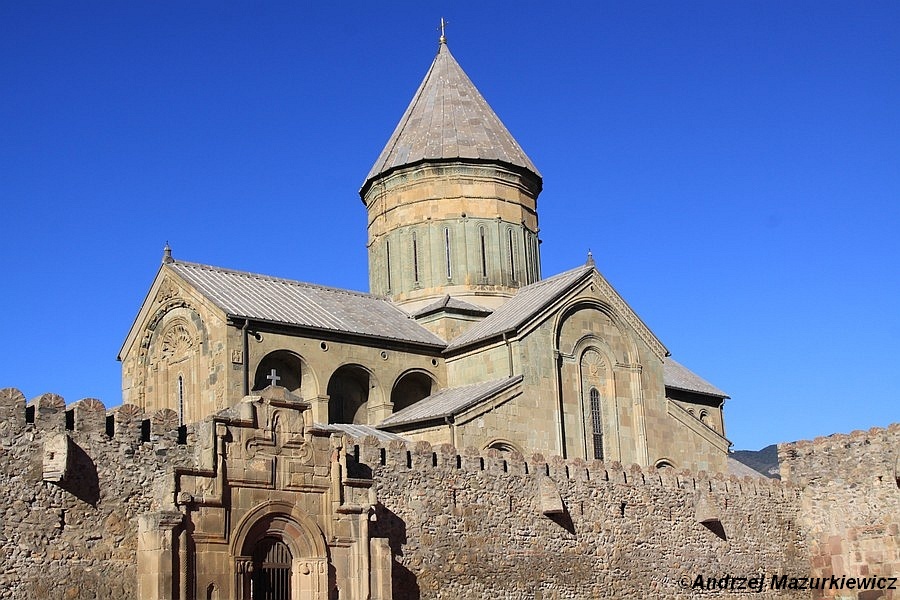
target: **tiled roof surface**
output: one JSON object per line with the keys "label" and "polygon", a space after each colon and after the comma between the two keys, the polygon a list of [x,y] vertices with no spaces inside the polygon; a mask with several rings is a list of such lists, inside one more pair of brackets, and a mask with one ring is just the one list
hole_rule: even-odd
{"label": "tiled roof surface", "polygon": [[467,302],[447,295],[442,298],[416,311],[412,316],[417,317],[422,316],[443,310],[447,310],[450,312],[458,312],[473,313],[485,315],[490,314],[493,310]]}
{"label": "tiled roof surface", "polygon": [[418,324],[405,313],[388,301],[371,295],[284,279],[186,262],[176,261],[166,266],[188,282],[229,316],[401,341],[444,347],[445,342]]}
{"label": "tiled roof surface", "polygon": [[520,375],[513,377],[446,389],[438,392],[390,416],[381,423],[378,427],[387,427],[420,422],[436,419],[457,414],[521,382],[523,377]]}
{"label": "tiled roof surface", "polygon": [[453,57],[445,44],[441,44],[437,56],[389,140],[366,178],[366,182],[392,169],[430,159],[463,159],[501,162],[526,169],[539,176],[539,172],[497,116]]}
{"label": "tiled roof surface", "polygon": [[708,382],[685,367],[670,357],[665,359],[664,368],[664,383],[666,387],[705,394],[721,398],[728,398],[729,396],[723,391]]}
{"label": "tiled roof surface", "polygon": [[591,265],[585,265],[520,288],[514,296],[499,307],[490,315],[467,330],[448,345],[448,350],[457,349],[519,327],[566,291],[583,276],[595,268]]}

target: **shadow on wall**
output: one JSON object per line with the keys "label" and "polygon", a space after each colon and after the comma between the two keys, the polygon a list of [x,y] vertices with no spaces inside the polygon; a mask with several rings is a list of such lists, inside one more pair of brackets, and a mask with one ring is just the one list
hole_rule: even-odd
{"label": "shadow on wall", "polygon": [[373,537],[387,538],[392,553],[392,596],[394,600],[417,600],[421,598],[420,590],[415,573],[411,571],[405,566],[397,561],[397,557],[403,556],[403,547],[407,542],[406,525],[400,517],[379,503],[375,507],[375,514],[376,518]]}
{"label": "shadow on wall", "polygon": [[71,471],[71,475],[57,484],[62,488],[82,501],[96,508],[100,497],[99,478],[95,464],[85,451],[75,443],[70,443],[70,454],[69,458]]}

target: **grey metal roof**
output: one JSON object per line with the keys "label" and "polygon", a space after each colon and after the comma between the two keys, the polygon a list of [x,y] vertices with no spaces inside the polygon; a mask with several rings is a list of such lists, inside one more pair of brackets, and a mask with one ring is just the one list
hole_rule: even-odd
{"label": "grey metal roof", "polygon": [[396,440],[407,442],[407,438],[400,435],[385,431],[380,430],[372,426],[365,425],[345,424],[321,424],[315,423],[316,429],[333,433],[344,433],[358,440],[370,435],[375,437],[382,442],[388,442]]}
{"label": "grey metal roof", "polygon": [[490,315],[467,330],[448,345],[447,350],[453,350],[518,328],[565,292],[586,274],[594,270],[593,265],[587,264],[520,288],[515,295],[499,307]]}
{"label": "grey metal roof", "polygon": [[441,43],[436,57],[392,135],[366,178],[363,188],[374,178],[395,168],[415,163],[422,160],[459,159],[495,161],[526,169],[539,176],[539,172],[452,56],[446,44]]}
{"label": "grey metal roof", "polygon": [[413,317],[419,317],[443,310],[450,312],[459,312],[486,315],[490,314],[492,310],[482,306],[475,305],[453,297],[446,295],[433,303],[428,305],[413,313]]}
{"label": "grey metal roof", "polygon": [[727,394],[688,369],[670,357],[664,359],[664,383],[666,387],[709,395],[721,398],[730,398]]}
{"label": "grey metal roof", "polygon": [[268,276],[179,261],[165,265],[193,286],[213,303],[230,316],[392,340],[422,344],[444,348],[445,342],[417,323],[404,312],[385,299],[358,292],[321,286]]}
{"label": "grey metal roof", "polygon": [[513,377],[451,388],[439,391],[388,417],[377,427],[390,427],[428,421],[445,417],[455,415],[492,397],[499,393],[508,389],[522,381],[523,375]]}

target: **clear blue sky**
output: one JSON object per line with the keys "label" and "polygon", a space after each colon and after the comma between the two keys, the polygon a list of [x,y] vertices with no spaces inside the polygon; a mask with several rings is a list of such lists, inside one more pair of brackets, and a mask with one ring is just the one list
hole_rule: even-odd
{"label": "clear blue sky", "polygon": [[539,200],[544,275],[582,264],[590,247],[599,268],[680,361],[732,395],[726,407],[728,437],[741,449],[900,421],[900,36],[900,2],[704,2],[234,2],[0,2],[0,198],[3,213],[0,385],[19,387],[29,398],[51,390],[72,401],[93,395],[112,407],[121,401],[118,351],[152,279],[168,239],[177,258],[366,291],[365,216],[357,191],[434,57],[441,15],[454,55],[544,175],[545,189]]}

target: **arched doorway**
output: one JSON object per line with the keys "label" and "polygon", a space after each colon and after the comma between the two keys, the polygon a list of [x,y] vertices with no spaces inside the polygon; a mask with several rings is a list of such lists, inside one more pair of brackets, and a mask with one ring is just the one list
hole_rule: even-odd
{"label": "arched doorway", "polygon": [[369,391],[372,386],[370,372],[357,365],[344,365],[336,370],[329,380],[327,391],[329,399],[328,422],[333,423],[368,424],[368,411]]}
{"label": "arched doorway", "polygon": [[279,539],[272,537],[265,537],[258,542],[253,553],[252,600],[291,600],[291,581],[292,559],[289,547]]}
{"label": "arched doorway", "polygon": [[404,409],[432,394],[435,384],[433,378],[427,373],[420,371],[412,371],[402,375],[396,382],[391,393],[391,400],[394,413]]}

